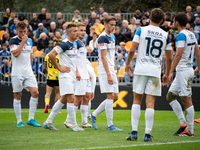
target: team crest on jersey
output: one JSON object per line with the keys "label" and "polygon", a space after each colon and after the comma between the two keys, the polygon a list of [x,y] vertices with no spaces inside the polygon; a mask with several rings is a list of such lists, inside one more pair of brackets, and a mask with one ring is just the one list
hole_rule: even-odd
{"label": "team crest on jersey", "polygon": [[24,46],[28,46],[27,42],[26,44],[25,42]]}
{"label": "team crest on jersey", "polygon": [[60,49],[60,46],[57,46],[54,48],[59,49]]}
{"label": "team crest on jersey", "polygon": [[109,42],[114,43],[113,39],[112,41]]}
{"label": "team crest on jersey", "polygon": [[100,46],[104,46],[104,43],[100,43]]}
{"label": "team crest on jersey", "polygon": [[72,50],[76,50],[75,46],[74,48],[73,46]]}

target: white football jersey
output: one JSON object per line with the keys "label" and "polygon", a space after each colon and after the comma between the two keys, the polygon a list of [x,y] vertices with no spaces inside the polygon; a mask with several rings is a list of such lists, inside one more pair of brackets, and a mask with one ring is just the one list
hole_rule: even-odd
{"label": "white football jersey", "polygon": [[195,45],[197,42],[196,38],[194,34],[195,33],[193,33],[188,30],[182,30],[176,37],[176,49],[179,48],[184,48],[183,53],[181,59],[178,64],[176,68],[176,71],[178,71],[182,70],[186,68],[192,68],[193,66],[193,60]]}
{"label": "white football jersey", "polygon": [[139,27],[136,32],[134,37],[133,42],[135,42],[139,43],[136,64],[134,72],[134,74],[139,75],[151,76],[160,78],[161,76],[162,56],[163,52],[166,50],[172,50],[170,38],[167,32],[166,32],[160,28],[152,25],[148,25],[150,26],[143,27]]}
{"label": "white football jersey", "polygon": [[74,79],[76,78],[76,70],[77,54],[77,45],[76,41],[73,43],[66,38],[66,39],[62,41],[62,42],[57,45],[59,46],[54,47],[54,50],[58,53],[60,62],[60,66],[63,67],[69,67],[71,71],[69,73],[65,72],[64,73],[59,71],[59,78],[68,77]]}
{"label": "white football jersey", "polygon": [[106,58],[108,63],[108,67],[110,71],[111,74],[115,74],[114,70],[115,64],[114,65],[115,53],[115,41],[111,33],[110,37],[105,31],[103,32],[99,35],[97,42],[98,52],[99,59],[98,70],[97,69],[99,75],[100,74],[106,74],[106,72],[101,59],[101,50],[102,50],[106,49],[107,51]]}
{"label": "white football jersey", "polygon": [[14,56],[12,52],[12,51],[17,49],[21,43],[22,40],[17,36],[16,36],[12,38],[11,37],[9,44],[10,42],[10,47],[12,62],[12,67],[11,76],[34,76],[32,69],[31,63],[31,59],[30,59],[32,51],[33,43],[32,39],[28,38],[28,39],[25,43],[22,50],[21,54],[17,57]]}
{"label": "white football jersey", "polygon": [[77,53],[77,68],[79,73],[81,77],[81,79],[89,79],[89,75],[88,73],[86,64],[87,56],[86,57],[87,53],[86,55],[87,51],[86,48],[83,42],[78,39],[79,40],[76,40],[78,52]]}

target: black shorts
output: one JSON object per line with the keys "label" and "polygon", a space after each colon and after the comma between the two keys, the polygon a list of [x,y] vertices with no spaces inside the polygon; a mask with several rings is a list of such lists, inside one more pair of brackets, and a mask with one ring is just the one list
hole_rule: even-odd
{"label": "black shorts", "polygon": [[51,87],[58,86],[59,86],[59,80],[47,80],[47,85]]}

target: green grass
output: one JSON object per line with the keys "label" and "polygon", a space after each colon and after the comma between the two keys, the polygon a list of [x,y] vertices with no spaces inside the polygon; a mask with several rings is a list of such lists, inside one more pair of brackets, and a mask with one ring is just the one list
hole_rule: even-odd
{"label": "green grass", "polygon": [[[179,126],[179,122],[173,111],[155,111],[154,124],[152,134],[154,137],[154,142],[149,142],[147,143],[143,142],[145,125],[144,115],[145,111],[141,111],[141,115],[139,123],[138,136],[138,141],[126,141],[125,139],[131,131],[131,110],[114,110],[114,124],[118,127],[123,129],[123,132],[109,132],[105,129],[107,125],[105,112],[101,114],[97,117],[97,122],[98,130],[90,129],[86,129],[85,132],[74,132],[69,129],[64,128],[63,124],[66,118],[67,111],[63,109],[61,110],[62,114],[58,114],[53,122],[58,131],[52,131],[45,129],[41,127],[37,128],[26,125],[26,123],[28,116],[28,109],[22,109],[22,117],[25,127],[23,128],[17,128],[15,115],[13,109],[0,109],[0,149],[37,149],[35,150],[43,149],[73,149],[86,148],[108,147],[106,149],[115,149],[119,150],[128,149],[138,149],[142,150],[147,148],[151,150],[160,149],[171,149],[184,150],[188,149],[193,150],[199,149],[200,145],[200,124],[194,123],[195,129],[195,137],[177,137],[172,135],[177,130]],[[42,109],[38,109],[35,116],[37,122],[41,124],[45,121],[49,114],[44,114]],[[80,125],[81,121],[81,117],[80,110],[78,110],[77,115],[77,121]],[[200,117],[200,112],[195,112],[196,119]],[[189,141],[192,143],[187,143],[183,141]],[[171,144],[169,142],[178,142]],[[157,145],[160,143],[161,145]]]}

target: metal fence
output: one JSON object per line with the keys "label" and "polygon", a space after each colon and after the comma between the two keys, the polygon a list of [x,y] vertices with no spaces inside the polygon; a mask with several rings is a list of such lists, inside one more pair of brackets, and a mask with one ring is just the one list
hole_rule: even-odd
{"label": "metal fence", "polygon": [[[71,22],[74,15],[74,13],[62,13],[63,15],[63,19],[67,22]],[[136,14],[134,13],[120,13],[121,15],[121,20],[127,19],[126,20],[130,21],[130,19]],[[24,14],[26,19],[31,20],[32,18],[32,16],[33,12],[16,12],[16,14],[17,18],[20,14]],[[57,18],[57,13],[51,13],[51,19],[56,20]],[[87,18],[89,15],[89,13],[80,13],[81,17],[83,18]],[[3,19],[4,14],[5,16],[5,12],[0,12],[0,21],[4,20]],[[173,16],[174,13],[175,15],[175,12],[171,12],[171,20]],[[116,14],[114,13],[110,13],[108,14],[113,16]],[[38,14],[40,14],[39,12]]]}
{"label": "metal fence", "polygon": [[[3,86],[10,86],[11,84],[11,72],[12,66],[11,57],[9,56],[0,56],[0,60],[1,64],[0,69],[0,85]],[[45,85],[46,83],[46,75],[43,69],[44,59],[44,58],[42,55],[41,57],[37,57],[33,58],[32,65],[32,69],[37,80],[39,85]],[[129,75],[125,73],[125,64],[122,65],[122,66],[118,68],[119,85],[132,85],[132,80],[133,78]],[[97,85],[99,85],[98,78],[97,70],[98,64],[98,56],[93,57],[87,58],[91,61],[91,65],[93,66],[95,73],[97,77]],[[193,88],[194,87],[200,87],[200,78],[199,73],[196,73],[192,83]],[[163,74],[164,74],[166,66],[165,65],[165,60],[163,57],[162,68],[161,78]],[[136,58],[134,58],[131,63],[133,67],[133,71],[134,69],[134,67]],[[126,62],[126,58],[122,58],[125,59]]]}

